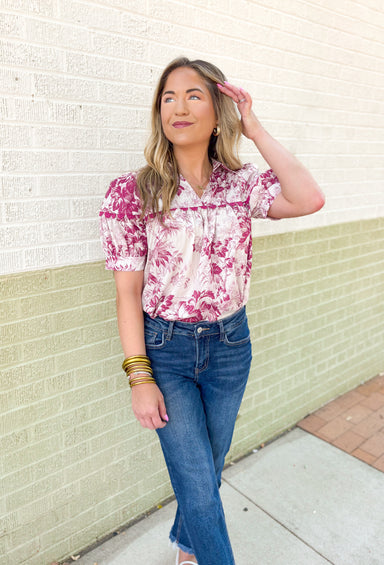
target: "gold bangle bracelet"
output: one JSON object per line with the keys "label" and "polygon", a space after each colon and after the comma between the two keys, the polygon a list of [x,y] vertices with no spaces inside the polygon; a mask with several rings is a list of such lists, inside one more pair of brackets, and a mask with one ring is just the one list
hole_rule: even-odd
{"label": "gold bangle bracelet", "polygon": [[153,370],[149,367],[141,366],[136,366],[126,370],[126,373],[128,376],[134,372],[141,372],[141,371],[150,373],[151,375],[153,374]]}
{"label": "gold bangle bracelet", "polygon": [[123,367],[124,370],[126,370],[133,366],[139,365],[143,366],[147,366],[150,367],[151,365],[151,364],[144,361],[135,361],[128,364],[125,364]]}
{"label": "gold bangle bracelet", "polygon": [[137,365],[142,365],[150,367],[151,365],[150,363],[143,361],[138,361],[131,362],[123,365],[122,367],[125,371],[131,367]]}
{"label": "gold bangle bracelet", "polygon": [[123,364],[123,368],[125,369],[130,367],[136,365],[140,364],[141,365],[151,366],[151,363],[144,361],[137,360],[127,363]]}
{"label": "gold bangle bracelet", "polygon": [[130,379],[129,382],[131,384],[139,382],[156,382],[154,378],[148,377],[142,377],[140,378]]}
{"label": "gold bangle bracelet", "polygon": [[135,369],[138,368],[144,368],[148,370],[152,370],[150,365],[142,363],[134,363],[134,364],[124,367],[123,371],[124,370],[126,372],[130,372]]}
{"label": "gold bangle bracelet", "polygon": [[130,387],[132,388],[133,387],[142,384],[156,384],[156,381],[154,380],[146,380],[142,381],[137,381],[130,383]]}
{"label": "gold bangle bracelet", "polygon": [[150,361],[148,357],[143,355],[141,356],[133,356],[125,358],[123,362],[123,366],[132,362],[137,361],[141,361],[150,362]]}
{"label": "gold bangle bracelet", "polygon": [[140,374],[142,375],[133,376],[129,377],[129,382],[133,382],[139,380],[155,380],[153,376],[152,375],[148,375]]}
{"label": "gold bangle bracelet", "polygon": [[133,361],[129,361],[129,363],[123,363],[122,367],[123,367],[124,370],[127,367],[131,367],[129,366],[134,365],[137,363],[141,363],[144,365],[148,365],[152,364],[150,362],[145,360],[146,359],[136,359]]}

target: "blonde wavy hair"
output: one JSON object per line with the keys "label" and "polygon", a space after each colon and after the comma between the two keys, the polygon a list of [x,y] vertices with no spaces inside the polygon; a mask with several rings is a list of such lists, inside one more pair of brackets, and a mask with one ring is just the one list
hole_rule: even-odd
{"label": "blonde wavy hair", "polygon": [[[167,79],[171,72],[180,67],[190,68],[197,72],[205,82],[211,96],[220,131],[218,136],[211,135],[208,150],[208,156],[210,160],[215,159],[221,162],[230,169],[237,170],[241,168],[242,164],[238,156],[238,147],[241,134],[241,125],[232,100],[218,90],[217,83],[223,83],[226,79],[224,75],[214,64],[201,60],[190,60],[184,56],[172,61],[164,70],[159,80],[153,99],[151,118],[151,134],[144,151],[147,165],[140,169],[137,176],[137,184],[143,205],[143,215],[147,210],[157,213],[161,212],[161,217],[169,213],[172,201],[179,187],[179,172],[172,145],[165,136],[161,122],[161,99]],[[162,203],[161,211],[159,201],[161,197]]]}

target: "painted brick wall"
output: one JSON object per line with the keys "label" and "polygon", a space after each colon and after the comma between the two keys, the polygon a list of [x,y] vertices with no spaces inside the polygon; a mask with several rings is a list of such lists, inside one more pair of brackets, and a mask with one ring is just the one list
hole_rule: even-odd
{"label": "painted brick wall", "polygon": [[[138,426],[130,409],[129,389],[121,370],[121,354],[115,319],[114,283],[110,272],[105,272],[102,262],[83,266],[15,275],[0,279],[2,321],[0,354],[2,374],[0,385],[0,439],[2,490],[0,501],[1,517],[0,562],[7,565],[26,564],[44,565],[57,558],[73,554],[74,549],[87,545],[101,534],[111,531],[169,494],[167,474],[161,462],[155,434],[148,433]],[[148,474],[147,467],[152,460],[154,465]]]}
{"label": "painted brick wall", "polygon": [[237,426],[232,453],[240,455],[244,451],[296,423],[302,416],[310,413],[333,398],[353,388],[384,369],[384,337],[384,218],[378,220],[355,222],[255,239],[251,297],[247,307],[253,338],[253,353],[252,376]]}
{"label": "painted brick wall", "polygon": [[[312,0],[188,0],[1,0],[0,83],[1,145],[0,270],[2,274],[102,260],[95,215],[111,178],[143,163],[142,150],[147,133],[152,90],[160,71],[167,62],[181,54],[209,59],[221,66],[229,78],[252,92],[256,111],[267,128],[310,167],[327,194],[326,208],[317,216],[281,223],[261,223],[255,233],[261,235],[384,216],[384,202],[382,154],[383,146],[383,81],[382,60],[384,15],[380,0],[326,0],[320,3]],[[243,143],[243,159],[265,166],[251,144]]]}
{"label": "painted brick wall", "polygon": [[[130,395],[120,367],[122,355],[116,327],[113,279],[103,268],[96,214],[110,179],[141,164],[153,87],[163,65],[180,54],[213,60],[234,80],[252,93],[256,110],[266,127],[309,166],[327,194],[327,206],[321,213],[306,218],[276,222],[255,221],[255,256],[251,297],[248,307],[254,346],[254,359],[249,386],[239,416],[230,458],[236,457],[271,438],[320,405],[383,370],[384,197],[382,159],[383,135],[382,9],[379,0],[288,0],[188,0],[0,0],[0,99],[1,131],[0,244],[0,475],[0,565],[44,565],[76,553],[166,499],[171,491],[155,434],[140,428],[130,410]],[[242,145],[242,159],[265,165],[248,142]]]}
{"label": "painted brick wall", "polygon": [[[115,320],[114,284],[111,273],[105,271],[102,261],[85,265],[19,274],[0,278],[2,324],[1,328],[0,441],[2,488],[0,499],[0,561],[2,565],[48,565],[51,561],[73,555],[159,504],[171,494],[167,473],[155,433],[141,428],[131,412],[129,387],[121,369],[122,356]],[[251,298],[248,305],[254,356],[250,379],[238,419],[230,459],[242,455],[278,434],[318,407],[383,370],[384,358],[382,339],[384,328],[384,219],[376,219],[254,239],[254,263]]]}

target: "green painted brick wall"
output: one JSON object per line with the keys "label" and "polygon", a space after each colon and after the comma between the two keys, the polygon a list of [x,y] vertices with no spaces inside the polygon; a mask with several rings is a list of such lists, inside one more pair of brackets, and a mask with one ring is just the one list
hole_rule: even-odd
{"label": "green painted brick wall", "polygon": [[[130,393],[121,369],[122,356],[116,327],[113,277],[101,262],[51,270],[24,273],[0,278],[1,299],[0,468],[2,478],[0,498],[0,560],[2,565],[43,565],[76,553],[165,500],[172,493],[155,433],[140,428],[130,409]],[[247,309],[252,333],[254,355],[251,376],[238,419],[229,459],[239,457],[293,425],[300,419],[331,399],[372,377],[384,369],[384,218],[254,239],[253,287]]]}

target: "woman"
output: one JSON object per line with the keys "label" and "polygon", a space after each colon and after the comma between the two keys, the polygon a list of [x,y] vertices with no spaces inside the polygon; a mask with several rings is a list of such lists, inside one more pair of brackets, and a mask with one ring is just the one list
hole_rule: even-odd
{"label": "woman", "polygon": [[[177,514],[169,537],[178,547],[177,564],[233,565],[234,561],[219,493],[222,468],[231,442],[235,421],[247,381],[251,360],[251,344],[245,311],[251,267],[251,217],[285,218],[314,213],[323,206],[324,199],[316,183],[304,166],[264,130],[252,110],[252,99],[248,92],[227,82],[222,72],[210,63],[179,58],[168,65],[161,76],[154,98],[152,113],[152,134],[145,150],[147,165],[137,173],[130,173],[112,182],[100,213],[102,237],[107,260],[106,267],[115,271],[118,324],[125,360],[123,364],[131,385],[133,412],[142,426],[157,431],[178,504]],[[253,141],[271,169],[262,175],[253,165],[242,165],[233,150],[242,134]]]}

